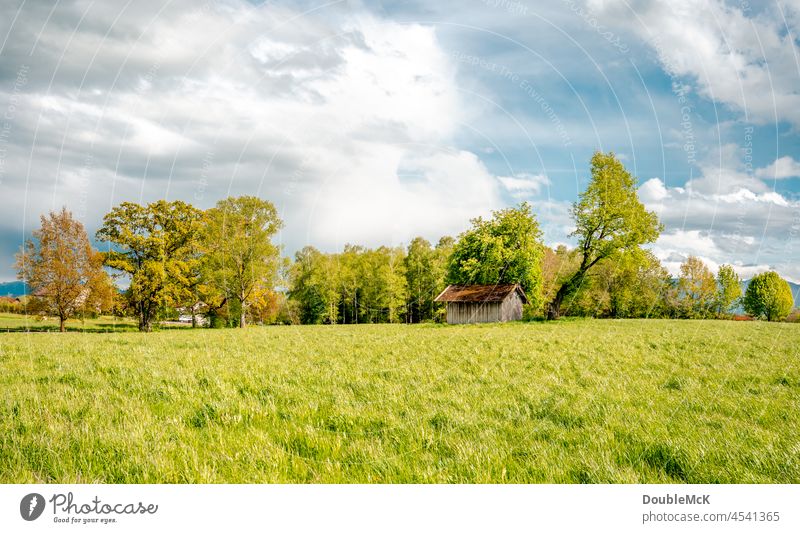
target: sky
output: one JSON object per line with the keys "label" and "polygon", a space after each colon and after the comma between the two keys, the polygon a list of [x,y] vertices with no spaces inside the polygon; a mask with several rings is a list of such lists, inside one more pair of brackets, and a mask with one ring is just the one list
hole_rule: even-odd
{"label": "sky", "polygon": [[236,0],[148,1],[15,1],[0,4],[0,281],[14,280],[13,255],[44,213],[67,206],[93,236],[106,212],[123,201],[185,200],[205,209],[227,195],[255,195],[274,202],[286,224],[278,238],[287,256],[307,245],[334,252],[347,243],[400,246],[419,234],[433,241],[465,231],[471,219],[526,200],[533,206],[548,245],[575,244],[570,207],[589,180],[589,161],[595,150],[614,151],[638,180],[640,200],[658,214],[666,229],[651,248],[674,275],[687,255],[700,256],[712,269],[729,262],[745,278],[772,268],[791,281],[800,282],[800,12],[800,0],[724,2],[720,0],[606,0],[336,1],[249,2]]}

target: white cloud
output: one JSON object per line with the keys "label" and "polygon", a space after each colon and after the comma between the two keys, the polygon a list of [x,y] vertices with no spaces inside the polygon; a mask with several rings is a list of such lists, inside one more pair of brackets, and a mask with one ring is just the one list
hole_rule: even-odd
{"label": "white cloud", "polygon": [[646,204],[650,204],[652,205],[657,204],[666,198],[669,194],[663,182],[658,178],[653,178],[648,180],[640,186],[638,192],[640,200]]}
{"label": "white cloud", "polygon": [[755,173],[757,177],[767,180],[774,179],[783,179],[796,177],[800,177],[800,163],[790,156],[785,156],[776,160],[771,164],[763,168],[757,169]]}
{"label": "white cloud", "polygon": [[[94,31],[77,31],[69,46],[49,46],[63,37],[60,29],[45,33],[32,61],[39,72],[61,61],[53,86],[42,85],[33,74],[19,99],[13,141],[6,158],[24,168],[36,138],[29,179],[5,180],[4,187],[17,190],[8,196],[21,207],[12,216],[27,212],[30,226],[41,212],[62,206],[84,205],[90,231],[110,206],[125,200],[146,201],[162,197],[187,199],[204,208],[228,194],[256,194],[277,203],[287,223],[282,239],[291,250],[309,243],[329,250],[349,241],[372,245],[406,242],[418,233],[430,238],[462,231],[470,219],[503,205],[499,183],[474,153],[455,148],[454,138],[470,109],[459,92],[453,60],[439,45],[435,27],[394,22],[364,13],[325,11],[323,16],[304,14],[269,3],[256,7],[235,0],[166,11],[153,23],[134,26],[147,29],[137,40],[113,34],[100,44]],[[101,6],[90,9],[85,19],[96,23],[104,17]],[[33,36],[21,33],[13,40],[16,44]],[[24,207],[23,187],[33,191]],[[66,5],[57,16],[74,15]]]}
{"label": "white cloud", "polygon": [[720,146],[711,152],[698,163],[700,170],[700,175],[689,180],[685,186],[689,191],[709,195],[724,195],[730,193],[736,193],[742,189],[762,193],[769,191],[767,185],[747,171],[742,161],[742,151],[740,147],[731,143]]}
{"label": "white cloud", "polygon": [[[753,264],[745,264],[740,260],[731,259],[725,252],[718,247],[714,237],[710,233],[696,230],[675,230],[661,236],[656,244],[650,247],[654,254],[673,277],[681,276],[680,266],[690,256],[695,256],[702,260],[712,272],[716,273],[722,264],[730,264],[742,280],[750,279],[757,274],[771,270],[779,270],[783,276],[791,281],[796,281],[792,275],[794,271],[785,264],[771,265],[767,263]],[[742,240],[752,244],[752,237],[726,236],[738,240]]]}
{"label": "white cloud", "polygon": [[714,270],[722,263],[732,264],[742,276],[750,278],[753,273],[773,269],[792,279],[797,279],[797,269],[793,260],[796,236],[800,230],[800,203],[767,188],[762,181],[745,172],[738,166],[729,146],[723,146],[721,150],[699,163],[703,173],[688,182],[685,187],[668,187],[659,177],[648,180],[639,187],[639,197],[648,209],[655,211],[666,228],[652,249],[673,275],[678,275],[680,263],[689,255],[699,256]]}
{"label": "white cloud", "polygon": [[538,174],[520,173],[513,176],[502,176],[498,177],[504,188],[515,198],[526,198],[539,195],[543,188],[549,186],[551,183],[548,177],[543,174]]}
{"label": "white cloud", "polygon": [[799,50],[795,38],[800,28],[797,2],[778,1],[757,12],[746,2],[732,4],[717,0],[676,0],[669,2],[642,0],[630,3],[601,0],[586,0],[603,22],[624,32],[633,31],[653,48],[666,71],[676,76],[688,76],[696,79],[699,94],[744,113],[749,120],[760,124],[787,121],[800,126],[800,75]]}
{"label": "white cloud", "polygon": [[309,208],[302,223],[306,242],[338,247],[349,242],[374,246],[383,244],[396,245],[409,241],[410,237],[421,235],[434,239],[446,234],[456,235],[466,228],[470,218],[489,214],[490,209],[499,206],[499,193],[496,181],[477,157],[470,152],[450,150],[410,153],[401,148],[389,146],[379,147],[372,145],[368,156],[360,157],[355,168],[345,156],[333,156],[332,162],[338,158],[338,170],[331,173],[328,179],[313,186]]}
{"label": "white cloud", "polygon": [[712,258],[720,253],[714,241],[708,233],[698,230],[677,230],[662,234],[656,244],[651,247],[653,252],[659,259],[672,276],[680,275],[680,265],[688,256],[692,255],[701,258],[711,269],[716,270],[718,263]]}

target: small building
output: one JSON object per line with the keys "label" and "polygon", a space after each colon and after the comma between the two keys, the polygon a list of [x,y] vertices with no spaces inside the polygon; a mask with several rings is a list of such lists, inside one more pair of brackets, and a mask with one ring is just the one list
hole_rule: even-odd
{"label": "small building", "polygon": [[496,322],[503,322],[522,319],[522,306],[528,303],[527,297],[521,287],[517,284],[496,284],[494,285],[451,285],[435,298],[435,302],[446,302],[447,323],[454,324]]}

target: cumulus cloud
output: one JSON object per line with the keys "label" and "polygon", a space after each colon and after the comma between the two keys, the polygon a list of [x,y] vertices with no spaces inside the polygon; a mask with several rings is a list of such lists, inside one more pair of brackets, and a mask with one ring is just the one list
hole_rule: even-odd
{"label": "cumulus cloud", "polygon": [[708,266],[711,271],[716,273],[722,264],[730,264],[742,279],[749,279],[759,273],[771,270],[778,270],[791,281],[796,281],[796,270],[783,262],[773,263],[746,263],[730,253],[726,246],[720,246],[720,240],[742,241],[748,244],[753,244],[753,238],[736,235],[719,235],[714,232],[699,230],[685,230],[680,229],[667,232],[661,236],[656,244],[651,247],[653,252],[672,276],[676,277],[680,276],[680,266],[690,256],[698,257]]}
{"label": "cumulus cloud", "polygon": [[[669,187],[659,178],[648,179],[639,187],[639,197],[646,207],[656,212],[666,229],[652,248],[672,274],[677,274],[680,263],[689,255],[698,256],[715,269],[722,263],[732,264],[745,278],[764,270],[774,269],[795,280],[800,273],[790,259],[795,252],[794,245],[800,226],[800,203],[767,188],[763,182],[738,167],[733,157],[713,154],[699,166],[704,172],[681,187]],[[730,152],[730,147],[722,147],[722,153]],[[754,174],[763,174],[765,169],[757,169]]]}
{"label": "cumulus cloud", "polygon": [[502,176],[498,177],[504,188],[515,198],[526,198],[539,195],[543,189],[551,184],[549,178],[543,174],[538,174],[520,173],[513,176]]}
{"label": "cumulus cloud", "polygon": [[[702,173],[689,181],[683,186],[667,187],[660,178],[653,178],[644,182],[639,189],[639,197],[647,207],[657,212],[668,228],[687,228],[722,232],[728,234],[744,234],[748,235],[763,234],[773,236],[785,235],[796,220],[796,213],[800,204],[768,188],[763,181],[742,170],[730,153],[732,146],[726,146],[722,148],[723,156],[714,153],[700,165]],[[757,169],[755,175],[762,174],[766,169]]]}
{"label": "cumulus cloud", "polygon": [[[107,209],[123,200],[184,199],[206,208],[227,194],[255,194],[275,202],[287,223],[282,238],[289,252],[307,243],[330,249],[349,241],[370,244],[406,242],[417,233],[432,238],[462,230],[470,219],[502,205],[500,184],[475,154],[456,147],[453,139],[468,108],[458,90],[452,58],[442,49],[433,26],[397,23],[365,12],[305,12],[270,3],[257,6],[238,0],[219,2],[140,3],[116,10],[104,4],[62,3],[53,11],[34,5],[11,27],[0,70],[0,101],[17,103],[4,148],[2,187],[8,209],[0,217],[0,227],[6,234],[32,228],[41,212],[67,205],[94,230]],[[12,88],[21,68],[27,69],[23,86]],[[11,22],[15,11],[7,3],[2,18]]]}
{"label": "cumulus cloud", "polygon": [[785,156],[778,159],[766,167],[757,169],[755,173],[757,177],[767,180],[770,179],[782,179],[800,177],[800,163],[790,156]]}
{"label": "cumulus cloud", "polygon": [[[749,3],[727,3],[721,0],[678,0],[667,2],[652,0],[639,0],[632,2],[611,2],[607,0],[586,0],[603,22],[624,32],[633,32],[654,50],[666,71],[675,76],[687,76],[696,80],[699,94],[744,113],[748,120],[761,124],[787,121],[796,126],[800,125],[800,62],[800,50],[795,37],[800,29],[797,2],[778,0],[757,10]],[[637,22],[629,24],[632,18]]]}
{"label": "cumulus cloud", "polygon": [[[14,3],[0,4],[0,35],[8,35],[0,54],[0,111],[14,110],[0,131],[0,185],[5,208],[0,214],[0,255],[9,257],[45,211],[67,205],[94,231],[106,210],[124,200],[184,199],[206,208],[225,195],[255,194],[275,202],[287,223],[281,237],[288,253],[308,243],[331,250],[345,243],[399,244],[418,234],[431,239],[461,232],[472,218],[521,199],[531,200],[548,242],[574,242],[570,205],[587,178],[581,164],[594,149],[615,149],[638,176],[662,176],[643,182],[639,196],[667,225],[661,245],[666,259],[697,253],[711,261],[774,266],[798,279],[797,252],[790,247],[799,228],[797,202],[785,191],[797,189],[798,154],[793,151],[796,129],[780,125],[781,159],[754,171],[741,164],[742,150],[717,117],[692,112],[698,163],[692,176],[670,162],[670,141],[685,146],[685,132],[650,117],[675,108],[675,96],[656,69],[644,68],[637,41],[644,40],[683,94],[698,95],[729,106],[740,121],[800,123],[795,56],[799,11],[781,2],[746,13],[740,5],[688,0],[668,4],[647,0],[626,3],[589,0],[600,24],[632,46],[623,53],[562,2],[537,7],[537,17],[515,17],[484,3],[464,5],[412,1],[381,10],[368,3],[252,2],[228,0],[205,2],[140,0],[126,4],[64,0],[56,6],[27,1],[17,17]],[[753,146],[753,160],[764,162],[764,135]],[[559,123],[569,130],[570,145],[552,131]],[[540,168],[542,173],[515,173],[511,168]],[[719,150],[707,154],[712,133]],[[14,275],[1,264],[0,278]],[[776,193],[773,179],[785,180]],[[654,162],[665,147],[666,157]]]}

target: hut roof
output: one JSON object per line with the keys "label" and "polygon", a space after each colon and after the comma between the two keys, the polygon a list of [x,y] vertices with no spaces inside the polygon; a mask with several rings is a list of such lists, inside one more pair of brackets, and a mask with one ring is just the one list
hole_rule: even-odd
{"label": "hut roof", "polygon": [[517,291],[523,303],[528,303],[527,297],[521,287],[517,284],[497,284],[493,285],[450,285],[440,294],[435,299],[436,302],[455,302],[490,303],[502,302],[511,294],[515,291]]}

